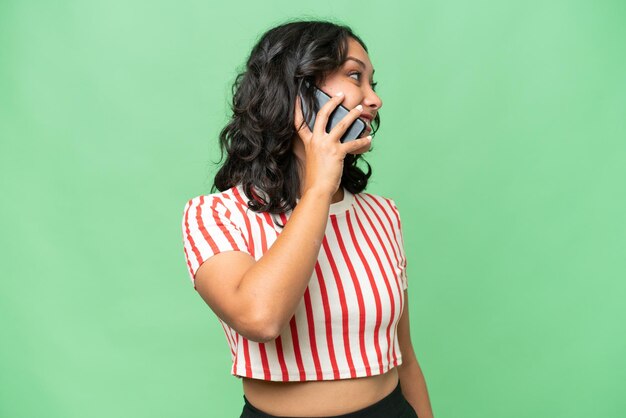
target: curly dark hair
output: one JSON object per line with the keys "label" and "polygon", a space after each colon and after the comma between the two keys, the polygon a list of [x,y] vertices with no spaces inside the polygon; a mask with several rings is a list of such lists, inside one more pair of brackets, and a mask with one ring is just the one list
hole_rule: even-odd
{"label": "curly dark hair", "polygon": [[[244,70],[238,74],[232,86],[233,99],[231,108],[233,115],[219,135],[221,152],[220,163],[227,152],[227,159],[215,176],[212,191],[223,191],[241,183],[249,200],[248,207],[255,212],[281,213],[293,209],[300,194],[300,180],[297,157],[292,151],[292,142],[297,132],[295,126],[295,101],[300,91],[309,110],[319,111],[315,98],[314,87],[329,74],[341,67],[346,60],[349,38],[357,40],[367,52],[365,43],[347,26],[319,20],[291,21],[275,27],[263,34],[251,52]],[[371,175],[371,166],[363,159],[368,169],[366,174],[356,165],[362,155],[347,154],[344,161],[341,185],[354,194],[364,190]],[[376,132],[380,124],[380,117],[378,113],[372,123],[372,133]],[[305,115],[305,120],[310,120],[310,113]]]}

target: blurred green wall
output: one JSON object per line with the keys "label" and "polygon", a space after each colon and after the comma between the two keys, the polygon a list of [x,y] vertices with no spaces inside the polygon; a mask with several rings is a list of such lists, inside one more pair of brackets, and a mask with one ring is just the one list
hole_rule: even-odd
{"label": "blurred green wall", "polygon": [[624,333],[626,288],[626,3],[622,1],[386,1],[250,2],[78,1],[0,1],[0,124],[1,244],[0,315],[0,417],[236,417],[243,404],[241,382],[230,375],[230,353],[220,324],[192,287],[185,266],[180,225],[185,200],[208,192],[218,159],[217,134],[227,120],[231,84],[257,38],[268,28],[294,17],[330,18],[348,24],[367,42],[382,96],[381,127],[368,158],[374,173],[367,191],[395,199],[401,211],[407,255],[413,344],[426,377],[436,417],[623,417],[626,413],[626,337]]}

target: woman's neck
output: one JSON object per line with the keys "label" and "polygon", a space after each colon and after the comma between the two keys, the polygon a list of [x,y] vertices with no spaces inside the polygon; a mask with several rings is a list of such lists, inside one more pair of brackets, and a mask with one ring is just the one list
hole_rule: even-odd
{"label": "woman's neck", "polygon": [[336,193],[333,196],[331,203],[336,203],[342,201],[344,198],[344,193],[343,188],[344,187],[340,186]]}

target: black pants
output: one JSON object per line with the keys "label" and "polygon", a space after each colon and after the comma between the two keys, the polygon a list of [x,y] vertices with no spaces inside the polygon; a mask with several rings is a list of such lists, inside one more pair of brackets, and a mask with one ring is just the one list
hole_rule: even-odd
{"label": "black pants", "polygon": [[[418,418],[416,413],[401,392],[400,382],[389,395],[377,402],[359,410],[345,414],[326,417],[327,418]],[[304,417],[279,417],[263,412],[252,405],[244,395],[244,400],[245,404],[240,418],[306,418]]]}

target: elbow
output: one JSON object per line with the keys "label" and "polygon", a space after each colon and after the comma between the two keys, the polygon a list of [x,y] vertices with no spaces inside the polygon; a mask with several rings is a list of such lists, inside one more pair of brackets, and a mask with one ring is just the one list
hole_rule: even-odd
{"label": "elbow", "polygon": [[279,336],[273,333],[263,333],[265,334],[260,334],[253,340],[251,341],[254,341],[258,343],[267,343],[273,341]]}
{"label": "elbow", "polygon": [[252,329],[250,329],[249,336],[243,335],[248,339],[255,342],[260,343],[265,343],[270,342],[276,339],[279,335],[274,328],[270,326],[266,323],[261,323]]}
{"label": "elbow", "polygon": [[247,331],[240,334],[249,340],[259,343],[266,343],[275,340],[280,334],[279,327],[275,325],[275,322],[269,319],[268,315],[261,314],[257,311],[251,314],[251,318],[247,322],[247,326],[241,327]]}

